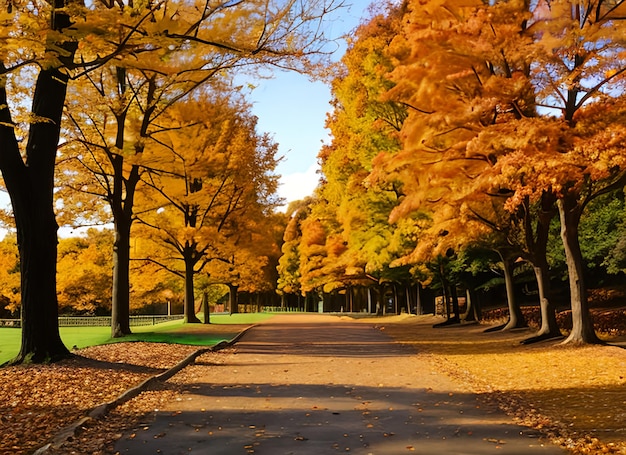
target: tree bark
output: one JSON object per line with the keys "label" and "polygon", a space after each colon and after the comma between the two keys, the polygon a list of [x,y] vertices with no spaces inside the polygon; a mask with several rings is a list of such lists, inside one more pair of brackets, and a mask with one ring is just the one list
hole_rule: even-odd
{"label": "tree bark", "polygon": [[425,314],[423,313],[422,296],[422,286],[419,282],[416,286],[416,314],[419,315]]}
{"label": "tree bark", "polygon": [[122,215],[115,218],[115,240],[113,250],[113,276],[112,297],[111,320],[111,337],[114,338],[122,337],[132,333],[130,327],[130,298],[129,294],[130,286],[130,237],[131,221]]}
{"label": "tree bark", "polygon": [[453,316],[450,322],[456,322],[456,323],[460,322],[460,310],[458,298],[458,294],[456,284],[450,284],[450,292],[452,303],[452,312]]}
{"label": "tree bark", "polygon": [[503,265],[507,298],[507,303],[509,311],[509,319],[502,329],[503,330],[508,330],[516,328],[527,327],[526,323],[520,307],[515,297],[513,273],[514,267],[514,263],[513,259],[508,257],[503,253],[499,252]]}
{"label": "tree bark", "polygon": [[210,313],[208,299],[208,294],[206,291],[203,293],[202,302],[203,320],[203,324],[210,324]]}
{"label": "tree bark", "polygon": [[464,313],[461,317],[462,320],[466,322],[473,322],[478,320],[476,309],[476,304],[473,297],[472,293],[469,288],[466,288],[466,309]]}
{"label": "tree bark", "polygon": [[536,265],[533,267],[537,279],[541,314],[541,326],[539,330],[533,338],[537,338],[544,339],[562,336],[556,318],[556,313],[554,305],[550,298],[550,288],[551,290],[549,271],[547,260],[544,264]]}
{"label": "tree bark", "polygon": [[405,294],[406,308],[407,314],[412,314],[411,309],[411,287],[409,283],[408,283],[406,284],[405,285]]}
{"label": "tree bark", "polygon": [[194,258],[187,254],[186,253],[184,258],[185,270],[185,288],[184,311],[184,323],[201,323],[200,319],[196,316],[195,307],[194,277],[195,273],[194,269],[196,262]]}
{"label": "tree bark", "polygon": [[[228,284],[229,290],[229,308],[230,314],[235,314],[239,312],[238,309],[238,300],[237,298],[238,286],[230,284],[229,286]],[[306,302],[305,305],[306,307]]]}
{"label": "tree bark", "polygon": [[55,158],[68,77],[56,69],[45,69],[40,71],[36,82],[32,111],[35,117],[48,119],[31,124],[26,151],[26,162],[22,159],[7,102],[7,95],[4,83],[0,83],[0,166],[11,201],[14,213],[20,259],[21,282],[22,334],[20,353],[11,363],[55,361],[68,356],[69,352],[61,340],[58,328],[58,304],[56,290],[57,225],[53,209],[53,197]]}
{"label": "tree bark", "polygon": [[[115,241],[113,251],[114,268],[113,273],[111,336],[115,338],[131,334],[130,323],[130,244],[131,230],[133,219],[134,196],[140,177],[139,167],[135,165],[131,169],[128,178],[124,178],[124,157],[116,154],[110,154],[110,159],[113,169],[113,190],[109,197],[109,202],[113,216],[115,233]],[[123,135],[120,136],[119,131],[123,129],[123,115],[118,119],[118,135],[117,142],[119,147],[123,146]]]}
{"label": "tree bark", "polygon": [[[538,287],[541,316],[541,325],[539,331],[531,337],[522,341],[523,345],[543,340],[562,336],[556,320],[556,310],[551,298],[551,291],[549,267],[547,259],[547,246],[550,233],[550,224],[556,213],[555,206],[556,199],[554,193],[545,191],[542,196],[540,203],[540,209],[534,230],[531,221],[531,217],[527,216],[526,221],[526,245],[528,249],[529,261],[533,266]],[[531,213],[529,200],[527,197],[526,202],[527,212]]]}
{"label": "tree bark", "polygon": [[578,235],[578,228],[582,209],[574,197],[566,196],[556,202],[561,223],[561,236],[564,246],[568,271],[571,299],[571,305],[573,326],[570,334],[563,342],[563,344],[597,344],[601,343],[595,332],[588,305],[586,287],[583,276],[583,262]]}

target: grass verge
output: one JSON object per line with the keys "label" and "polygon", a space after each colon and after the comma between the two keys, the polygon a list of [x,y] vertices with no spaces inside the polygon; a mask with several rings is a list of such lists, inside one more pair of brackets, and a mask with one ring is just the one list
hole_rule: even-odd
{"label": "grass verge", "polygon": [[[248,313],[244,314],[222,315],[211,315],[211,324],[183,324],[182,320],[166,322],[152,326],[132,327],[133,334],[122,338],[114,339],[110,337],[111,331],[110,327],[60,327],[60,334],[63,341],[69,349],[86,347],[115,342],[141,341],[206,346],[212,346],[222,341],[232,339],[247,326],[259,322],[272,316],[271,314],[259,314]],[[19,352],[21,340],[21,329],[6,327],[1,327],[0,332],[0,364],[7,362],[16,356]]]}

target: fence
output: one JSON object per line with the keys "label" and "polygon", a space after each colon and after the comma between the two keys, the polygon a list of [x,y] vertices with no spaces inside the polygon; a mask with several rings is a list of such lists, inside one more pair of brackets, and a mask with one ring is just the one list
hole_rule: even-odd
{"label": "fence", "polygon": [[291,312],[304,312],[304,310],[299,308],[290,307],[270,306],[264,306],[262,310],[264,312],[274,313]]}
{"label": "fence", "polygon": [[[111,326],[111,317],[102,316],[104,317],[58,317],[58,323],[59,327],[82,327]],[[183,315],[145,315],[141,316],[130,316],[129,321],[131,327],[154,325],[169,321],[182,319]],[[21,319],[0,319],[0,327],[21,327]]]}

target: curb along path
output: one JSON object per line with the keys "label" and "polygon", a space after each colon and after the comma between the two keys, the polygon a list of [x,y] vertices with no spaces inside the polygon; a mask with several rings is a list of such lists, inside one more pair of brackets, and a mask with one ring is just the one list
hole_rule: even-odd
{"label": "curb along path", "polygon": [[63,450],[65,443],[75,438],[83,426],[91,425],[96,421],[103,418],[112,409],[128,401],[149,389],[150,387],[159,382],[166,381],[185,368],[192,364],[200,356],[207,353],[213,353],[229,347],[245,334],[252,327],[248,327],[242,331],[232,339],[228,341],[222,341],[211,347],[199,349],[182,360],[171,368],[159,374],[157,374],[145,380],[139,384],[127,390],[112,401],[102,403],[94,408],[83,417],[77,420],[66,427],[61,429],[50,442],[42,446],[33,453],[33,455],[44,455],[56,451]]}
{"label": "curb along path", "polygon": [[396,343],[382,332],[367,324],[342,321],[336,318],[317,319],[292,317],[276,317],[247,331],[231,350],[224,351],[220,364],[208,364],[199,356],[195,365],[185,368],[186,394],[155,413],[155,420],[140,429],[129,429],[117,443],[114,449],[121,454],[179,454],[198,453],[216,455],[230,455],[251,453],[272,455],[287,454],[310,455],[341,453],[372,454],[434,453],[457,454],[562,454],[566,452],[541,440],[534,430],[514,424],[510,418],[493,407],[484,405],[465,387],[435,372],[426,356],[421,356],[410,348]]}

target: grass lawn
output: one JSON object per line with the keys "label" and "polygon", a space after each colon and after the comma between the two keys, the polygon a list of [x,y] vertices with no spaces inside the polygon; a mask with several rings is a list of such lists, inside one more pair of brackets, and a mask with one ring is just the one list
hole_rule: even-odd
{"label": "grass lawn", "polygon": [[[151,326],[132,327],[133,334],[120,339],[112,339],[110,335],[111,331],[110,327],[60,327],[60,334],[63,341],[68,348],[80,348],[114,342],[142,341],[172,343],[205,346],[212,346],[224,340],[229,340],[233,338],[247,326],[268,318],[273,315],[267,314],[245,313],[247,314],[219,315],[211,315],[211,324],[183,324],[182,320],[163,323]],[[21,341],[21,329],[2,327],[0,331],[0,365],[10,360],[18,354]]]}

